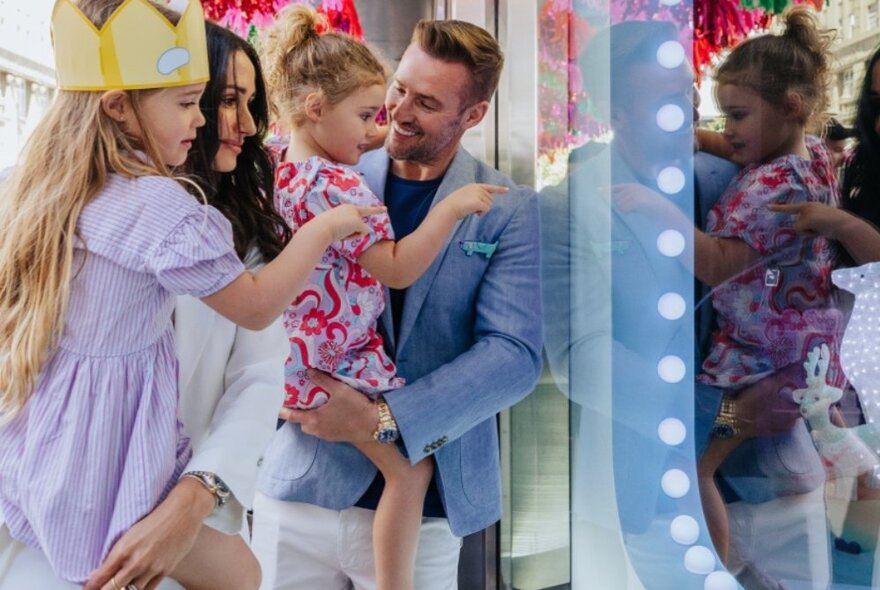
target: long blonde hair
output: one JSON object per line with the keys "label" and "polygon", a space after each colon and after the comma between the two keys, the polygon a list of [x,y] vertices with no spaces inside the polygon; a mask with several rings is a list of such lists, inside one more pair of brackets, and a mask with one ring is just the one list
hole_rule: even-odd
{"label": "long blonde hair", "polygon": [[[24,407],[36,384],[41,370],[53,352],[62,334],[70,292],[75,244],[82,241],[77,234],[77,223],[84,208],[101,190],[111,172],[133,177],[171,174],[165,166],[145,125],[138,121],[144,137],[136,138],[126,135],[120,125],[103,112],[100,92],[59,91],[47,114],[36,127],[10,174],[0,187],[0,423],[9,420]],[[122,0],[94,0],[81,3],[81,9],[99,28]],[[134,114],[145,96],[157,90],[129,91]],[[135,150],[143,150],[148,158],[139,157]]]}

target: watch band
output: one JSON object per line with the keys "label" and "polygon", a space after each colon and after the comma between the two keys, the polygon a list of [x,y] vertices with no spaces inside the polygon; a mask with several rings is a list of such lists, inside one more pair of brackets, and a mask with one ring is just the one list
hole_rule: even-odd
{"label": "watch band", "polygon": [[231,494],[230,490],[223,480],[213,472],[194,470],[182,474],[180,478],[190,478],[195,480],[202,484],[215,498],[215,509],[225,505],[228,499]]}
{"label": "watch band", "polygon": [[394,443],[399,437],[399,431],[398,426],[384,398],[380,397],[375,401],[379,417],[377,427],[373,434],[373,438],[378,442],[385,444]]}
{"label": "watch band", "polygon": [[719,412],[714,422],[711,433],[714,438],[723,439],[729,439],[739,434],[739,422],[737,416],[735,400],[725,394],[722,398]]}

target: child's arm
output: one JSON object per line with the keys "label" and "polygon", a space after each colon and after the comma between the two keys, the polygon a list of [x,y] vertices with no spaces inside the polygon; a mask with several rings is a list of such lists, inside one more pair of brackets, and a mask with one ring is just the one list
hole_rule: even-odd
{"label": "child's arm", "polygon": [[386,240],[378,242],[362,253],[357,262],[380,282],[389,287],[399,289],[407,288],[425,272],[439,252],[457,221],[473,213],[481,214],[491,209],[494,193],[508,192],[506,187],[484,184],[469,184],[453,192],[434,207],[414,232],[397,242]]}
{"label": "child's arm", "polygon": [[659,220],[683,233],[694,231],[694,273],[699,280],[710,286],[715,286],[745,270],[759,259],[759,254],[744,241],[736,238],[719,238],[713,237],[693,227],[692,221],[674,204],[651,189],[636,183],[624,183],[612,187],[612,196],[616,207],[626,213],[639,210],[647,212]]}
{"label": "child's arm", "polygon": [[231,321],[246,328],[256,330],[263,329],[279,316],[301,290],[311,272],[328,246],[335,241],[357,233],[365,233],[368,229],[362,218],[385,210],[381,207],[357,207],[353,205],[340,205],[321,214],[303,225],[280,254],[257,273],[244,272],[224,288],[201,299],[210,307]]}
{"label": "child's arm", "polygon": [[705,128],[697,128],[695,132],[696,138],[697,150],[705,152],[729,160],[733,152],[732,146],[722,133]]}
{"label": "child's arm", "polygon": [[203,525],[191,550],[175,568],[170,576],[188,590],[256,590],[260,587],[261,579],[260,566],[254,554],[241,535],[236,534],[228,535]]}
{"label": "child's arm", "polygon": [[714,287],[739,274],[757,262],[761,255],[742,240],[735,238],[717,238],[695,229],[694,234],[694,273],[700,281],[710,286]]}
{"label": "child's arm", "polygon": [[839,242],[859,265],[880,260],[880,230],[869,222],[849,212],[823,203],[811,202],[807,203],[769,205],[771,211],[794,215],[794,230],[812,235],[819,234]]}

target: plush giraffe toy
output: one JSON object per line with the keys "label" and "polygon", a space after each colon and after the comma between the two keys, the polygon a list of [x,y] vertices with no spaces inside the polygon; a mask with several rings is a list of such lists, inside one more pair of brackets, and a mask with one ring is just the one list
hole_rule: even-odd
{"label": "plush giraffe toy", "polygon": [[813,441],[819,453],[830,466],[831,475],[836,477],[857,476],[871,471],[880,464],[880,431],[871,423],[849,428],[840,428],[831,422],[829,412],[830,406],[840,400],[843,391],[828,384],[826,378],[830,357],[828,346],[823,344],[821,348],[817,347],[808,353],[808,359],[804,364],[807,374],[806,380],[807,388],[793,391],[794,400],[799,403],[801,413],[810,425]]}

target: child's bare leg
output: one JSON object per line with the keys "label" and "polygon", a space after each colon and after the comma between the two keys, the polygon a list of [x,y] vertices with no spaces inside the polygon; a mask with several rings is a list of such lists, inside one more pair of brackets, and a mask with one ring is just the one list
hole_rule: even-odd
{"label": "child's bare leg", "polygon": [[240,535],[228,535],[203,525],[191,550],[178,565],[170,576],[188,590],[258,590],[261,580],[261,571],[258,561],[244,540]]}
{"label": "child's bare leg", "polygon": [[373,540],[376,569],[377,590],[412,590],[414,586],[414,566],[425,495],[433,474],[433,459],[427,458],[412,466],[395,446],[371,442],[356,445],[381,471],[385,480],[385,485],[376,511],[373,529]]}
{"label": "child's bare leg", "polygon": [[738,437],[724,440],[713,438],[708,444],[697,465],[700,496],[709,534],[720,559],[723,563],[727,563],[729,548],[729,524],[725,504],[714,478],[715,474],[720,466],[729,455],[742,442]]}

